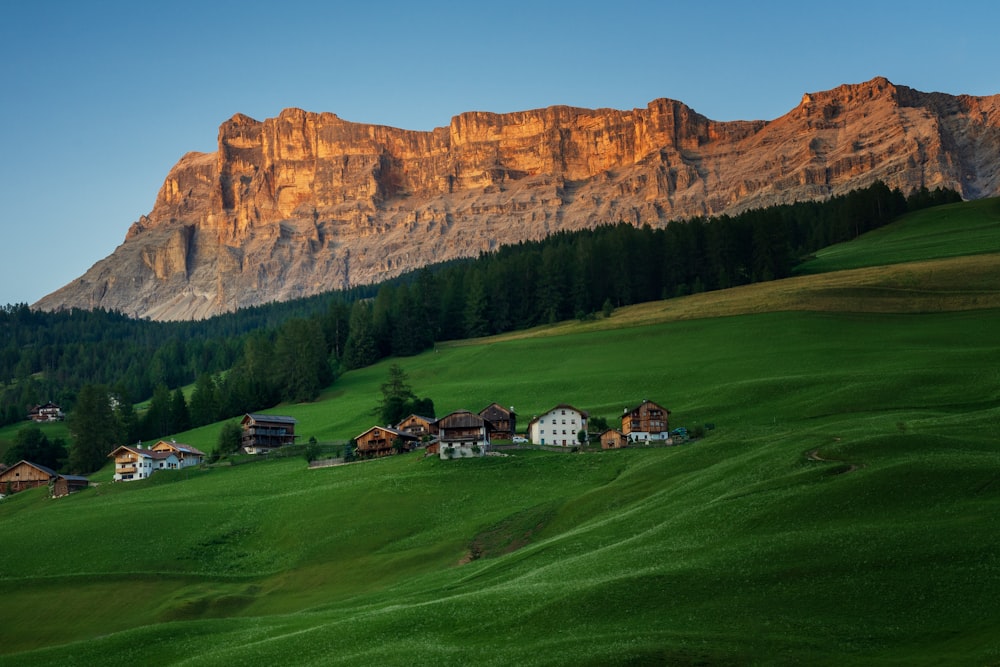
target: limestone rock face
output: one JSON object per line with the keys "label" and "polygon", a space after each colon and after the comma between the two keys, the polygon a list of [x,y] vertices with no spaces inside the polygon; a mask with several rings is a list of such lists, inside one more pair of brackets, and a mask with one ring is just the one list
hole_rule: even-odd
{"label": "limestone rock face", "polygon": [[187,153],[168,174],[152,211],[131,226],[122,245],[80,278],[34,304],[43,309],[102,307],[153,319],[202,318],[237,308],[379,281],[433,262],[475,255],[502,245],[607,223],[661,226],[672,220],[827,197],[881,181],[906,193],[921,186],[955,188],[967,199],[1000,195],[1000,96],[976,97],[924,93],[879,79],[804,96],[799,106],[774,121],[715,122],[674,100],[661,99],[629,111],[556,107],[505,114],[470,112],[453,117],[449,126],[425,132],[348,122],[332,114],[290,109],[262,122],[237,114],[222,124],[215,154]]}

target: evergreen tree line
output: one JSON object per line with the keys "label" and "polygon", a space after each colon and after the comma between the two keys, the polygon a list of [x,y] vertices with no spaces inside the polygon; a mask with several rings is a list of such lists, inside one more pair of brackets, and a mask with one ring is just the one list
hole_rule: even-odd
{"label": "evergreen tree line", "polygon": [[[249,332],[277,330],[284,322],[297,317],[308,317],[325,311],[331,296],[326,294],[292,301],[247,308],[201,321],[159,322],[130,318],[116,311],[72,309],[58,312],[32,311],[27,304],[0,306],[0,426],[22,421],[31,405],[52,401],[69,410],[75,405],[78,393],[85,384],[103,384],[123,400],[142,401],[149,399],[159,385],[177,387],[192,383],[202,372],[217,373],[227,370],[242,356]],[[375,294],[376,287],[366,286],[339,293],[342,299],[366,298]]]}
{"label": "evergreen tree line", "polygon": [[[617,224],[506,246],[475,260],[457,261],[423,269],[380,285],[248,309],[198,322],[150,322],[107,311],[39,312],[22,305],[0,308],[0,378],[1,424],[23,420],[29,405],[53,399],[71,410],[85,385],[100,385],[119,407],[150,398],[149,409],[141,416],[126,413],[117,417],[123,442],[155,438],[287,401],[311,401],[343,370],[363,367],[388,356],[411,356],[431,347],[435,341],[481,336],[572,318],[584,318],[625,305],[789,276],[800,259],[827,245],[846,240],[885,224],[903,212],[960,200],[955,192],[920,190],[908,198],[878,182],[870,187],[824,201],[779,206],[733,215],[674,222],[661,229]],[[192,383],[196,386],[188,399],[176,388]]]}

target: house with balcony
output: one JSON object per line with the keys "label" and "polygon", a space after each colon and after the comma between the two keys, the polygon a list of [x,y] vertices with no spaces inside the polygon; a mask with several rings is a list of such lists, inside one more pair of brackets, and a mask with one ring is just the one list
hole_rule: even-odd
{"label": "house with balcony", "polygon": [[624,410],[621,422],[621,432],[627,437],[630,442],[644,442],[654,440],[665,441],[670,439],[669,417],[670,411],[655,402],[648,400],[644,400],[639,405],[633,408]]}
{"label": "house with balcony", "polygon": [[151,451],[173,453],[179,461],[179,468],[184,468],[198,465],[205,461],[206,454],[194,447],[190,445],[179,443],[173,440],[169,441],[162,440],[151,447]]}
{"label": "house with balcony", "polygon": [[264,454],[281,447],[294,444],[296,439],[295,430],[296,419],[287,416],[256,414],[246,414],[241,421],[242,434],[241,447],[242,451],[249,454]]}
{"label": "house with balcony", "polygon": [[387,456],[412,450],[417,445],[419,438],[411,433],[388,427],[375,426],[355,437],[356,453],[358,457],[371,458]]}
{"label": "house with balcony", "polygon": [[440,459],[445,459],[480,456],[484,456],[490,446],[493,426],[491,422],[478,415],[466,410],[461,410],[452,413],[438,420],[438,450]]}
{"label": "house with balcony", "polygon": [[171,451],[155,451],[140,444],[134,445],[122,445],[108,455],[115,460],[115,465],[113,481],[133,481],[145,479],[158,470],[171,469],[180,469],[180,461],[175,453]]}

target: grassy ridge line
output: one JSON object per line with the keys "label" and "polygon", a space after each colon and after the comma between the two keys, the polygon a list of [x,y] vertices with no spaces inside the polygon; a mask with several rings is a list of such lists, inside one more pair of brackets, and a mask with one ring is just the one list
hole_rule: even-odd
{"label": "grassy ridge line", "polygon": [[881,266],[915,261],[1000,252],[1000,197],[936,207],[911,213],[885,227],[869,232],[854,240],[827,247],[815,253],[815,258],[799,266],[797,273],[818,273],[870,266]]}
{"label": "grassy ridge line", "polygon": [[584,322],[572,321],[479,339],[442,343],[438,347],[470,345],[545,336],[562,336],[568,333],[637,327],[684,320],[713,318],[782,311],[897,313],[945,312],[1000,308],[1000,254],[983,254],[973,256],[914,262],[896,265],[859,268],[796,277],[619,308],[610,318]]}

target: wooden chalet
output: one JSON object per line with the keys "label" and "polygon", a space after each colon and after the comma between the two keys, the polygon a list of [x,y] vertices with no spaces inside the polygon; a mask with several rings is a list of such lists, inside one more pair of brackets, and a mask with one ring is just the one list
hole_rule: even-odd
{"label": "wooden chalet", "polygon": [[41,486],[46,486],[59,475],[48,467],[22,460],[0,473],[0,494],[14,493]]}
{"label": "wooden chalet", "polygon": [[507,409],[497,403],[493,403],[479,412],[479,416],[491,422],[493,429],[491,438],[495,440],[511,440],[516,434],[516,414],[513,408]]}
{"label": "wooden chalet", "polygon": [[243,451],[249,454],[255,454],[266,453],[272,450],[283,446],[295,444],[296,435],[294,431],[297,420],[288,416],[253,414],[246,414],[241,422],[242,431],[241,447]]}
{"label": "wooden chalet", "polygon": [[48,403],[34,406],[29,410],[28,418],[37,423],[61,421],[66,417],[60,406],[49,401]]}
{"label": "wooden chalet", "polygon": [[669,440],[669,419],[670,411],[654,402],[645,399],[643,402],[634,408],[625,410],[623,415],[621,432],[632,441],[651,440]]}
{"label": "wooden chalet", "polygon": [[395,428],[400,431],[408,432],[420,439],[426,436],[435,436],[438,431],[438,419],[431,417],[426,417],[412,414],[398,423]]}
{"label": "wooden chalet", "polygon": [[154,452],[160,452],[173,453],[176,457],[180,468],[184,468],[199,465],[206,459],[206,454],[190,445],[179,443],[172,440],[169,442],[161,440],[150,448]]}
{"label": "wooden chalet", "polygon": [[484,456],[490,445],[493,426],[489,420],[468,411],[463,410],[454,412],[438,420],[439,456],[444,459],[471,456]]}
{"label": "wooden chalet", "polygon": [[387,427],[374,426],[355,438],[356,452],[359,457],[371,458],[391,455],[399,452],[412,450],[419,441],[418,437],[409,432]]}
{"label": "wooden chalet", "polygon": [[601,433],[599,437],[602,449],[614,449],[627,447],[628,439],[619,429],[609,429]]}
{"label": "wooden chalet", "polygon": [[529,439],[533,444],[562,446],[562,447],[579,445],[578,434],[580,430],[586,431],[589,414],[568,404],[559,404],[545,413],[531,420],[528,426]]}

